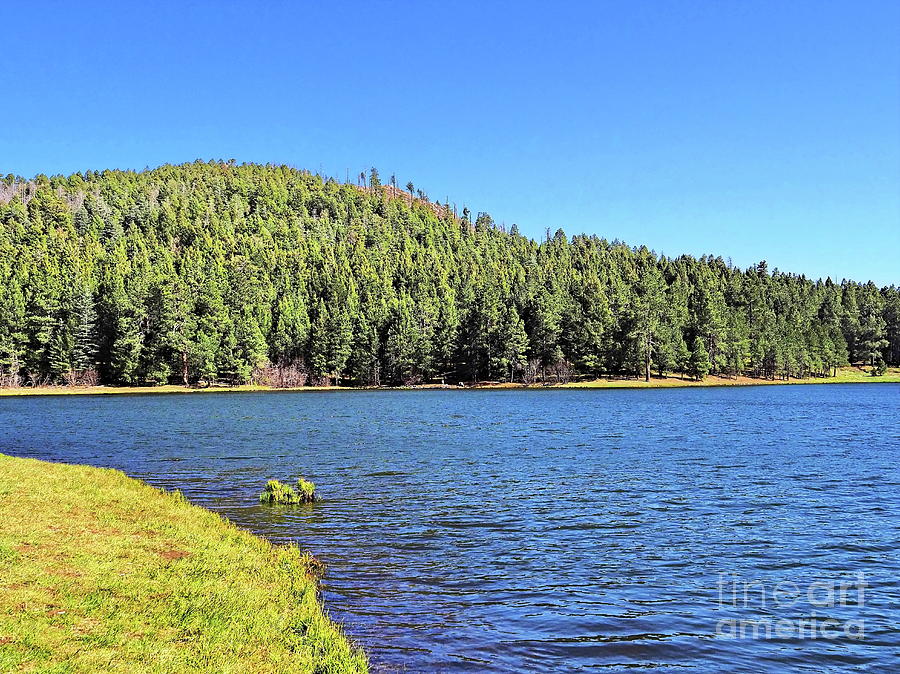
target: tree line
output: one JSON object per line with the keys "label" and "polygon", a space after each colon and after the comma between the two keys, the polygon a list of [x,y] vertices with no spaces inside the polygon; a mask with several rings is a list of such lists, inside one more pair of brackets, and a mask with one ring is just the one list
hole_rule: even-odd
{"label": "tree line", "polygon": [[284,166],[216,161],[164,166],[146,171],[105,171],[26,179],[10,175],[0,181],[0,385],[35,385],[54,383],[127,385],[258,381],[278,386],[335,383],[369,385],[446,381],[564,381],[576,376],[676,374],[700,379],[709,374],[774,378],[828,376],[847,363],[865,363],[877,371],[900,363],[900,294],[897,287],[847,281],[814,280],[768,268],[765,262],[740,270],[719,257],[662,257],[647,249],[584,234],[568,238],[561,230],[537,242],[482,215],[431,201],[409,182],[406,191],[381,183],[375,169],[352,185]]}

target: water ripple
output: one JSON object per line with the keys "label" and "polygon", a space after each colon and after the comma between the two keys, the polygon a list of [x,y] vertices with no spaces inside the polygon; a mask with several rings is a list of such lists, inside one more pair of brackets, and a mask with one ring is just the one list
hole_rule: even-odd
{"label": "water ripple", "polygon": [[[670,672],[896,670],[900,635],[900,488],[898,385],[819,386],[639,391],[464,391],[36,398],[0,399],[0,452],[115,467],[186,496],[277,542],[293,541],[312,551],[329,566],[322,592],[329,610],[370,653],[375,671],[469,672],[626,670]],[[763,585],[839,582],[862,571],[870,582],[863,605],[817,607],[722,603],[722,575]],[[718,630],[719,620],[775,618],[799,622],[815,619],[866,620],[865,639],[826,639],[794,634],[763,639],[729,639]],[[265,480],[301,474],[317,482],[325,499],[311,508],[277,509],[261,506],[255,498]]]}

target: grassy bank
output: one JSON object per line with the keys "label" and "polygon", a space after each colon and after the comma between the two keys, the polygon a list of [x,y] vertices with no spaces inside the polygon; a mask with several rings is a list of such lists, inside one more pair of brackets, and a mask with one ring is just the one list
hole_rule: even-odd
{"label": "grassy bank", "polygon": [[124,672],[314,672],[323,674],[366,671],[366,659],[322,612],[308,558],[295,548],[277,547],[232,525],[219,516],[112,470],[15,458],[0,454],[0,671],[83,672],[107,671]]}
{"label": "grassy bank", "polygon": [[682,379],[674,374],[664,378],[652,377],[650,383],[640,379],[600,379],[591,381],[577,382],[561,385],[564,388],[649,388],[732,386],[832,384],[863,383],[900,383],[900,368],[891,368],[884,376],[874,377],[865,370],[855,367],[839,368],[836,377],[813,377],[802,379],[793,378],[789,380],[777,379],[773,380],[753,378],[741,376],[732,378],[727,377],[709,376],[702,381]]}
{"label": "grassy bank", "polygon": [[[702,382],[673,375],[662,377],[653,376],[650,382],[635,378],[613,377],[551,385],[536,384],[529,386],[519,383],[487,383],[466,386],[470,388],[659,388],[801,384],[870,383],[900,383],[900,368],[890,368],[886,374],[880,377],[873,377],[866,370],[855,367],[839,368],[836,377],[812,377],[804,379],[761,379],[741,376],[737,377],[708,376]],[[323,387],[275,388],[253,385],[198,387],[188,387],[175,385],[124,387],[92,386],[88,387],[53,386],[34,388],[0,388],[0,396],[65,395],[159,394],[196,394],[222,392],[317,391],[360,390],[380,390],[379,387]],[[404,389],[454,389],[458,387],[433,384],[398,387]]]}

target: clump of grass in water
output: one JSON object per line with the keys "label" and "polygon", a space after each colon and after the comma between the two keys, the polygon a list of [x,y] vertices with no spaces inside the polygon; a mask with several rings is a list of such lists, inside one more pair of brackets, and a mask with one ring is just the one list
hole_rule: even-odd
{"label": "clump of grass in water", "polygon": [[315,483],[300,477],[297,481],[297,488],[302,502],[312,502],[316,500],[315,493]]}
{"label": "clump of grass in water", "polygon": [[265,489],[260,495],[260,501],[263,503],[285,505],[292,505],[306,503],[313,503],[316,499],[315,488],[315,484],[301,477],[297,481],[297,491],[289,485],[276,480],[271,480],[267,482]]}

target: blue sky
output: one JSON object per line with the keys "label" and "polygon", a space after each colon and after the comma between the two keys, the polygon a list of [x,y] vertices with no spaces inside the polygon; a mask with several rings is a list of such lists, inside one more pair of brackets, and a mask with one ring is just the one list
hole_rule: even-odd
{"label": "blue sky", "polygon": [[559,227],[647,245],[659,252],[721,255],[744,267],[763,258],[777,268],[816,277],[872,279],[881,284],[900,283],[900,2],[709,2],[461,3],[431,2],[219,2],[95,3],[14,3],[2,10],[5,65],[0,71],[0,106],[6,121],[0,139],[0,174],[49,174],[106,168],[140,168],[201,158],[284,163],[341,177],[375,165],[385,178],[395,172],[402,185],[411,180],[431,196],[482,211],[535,237]]}

